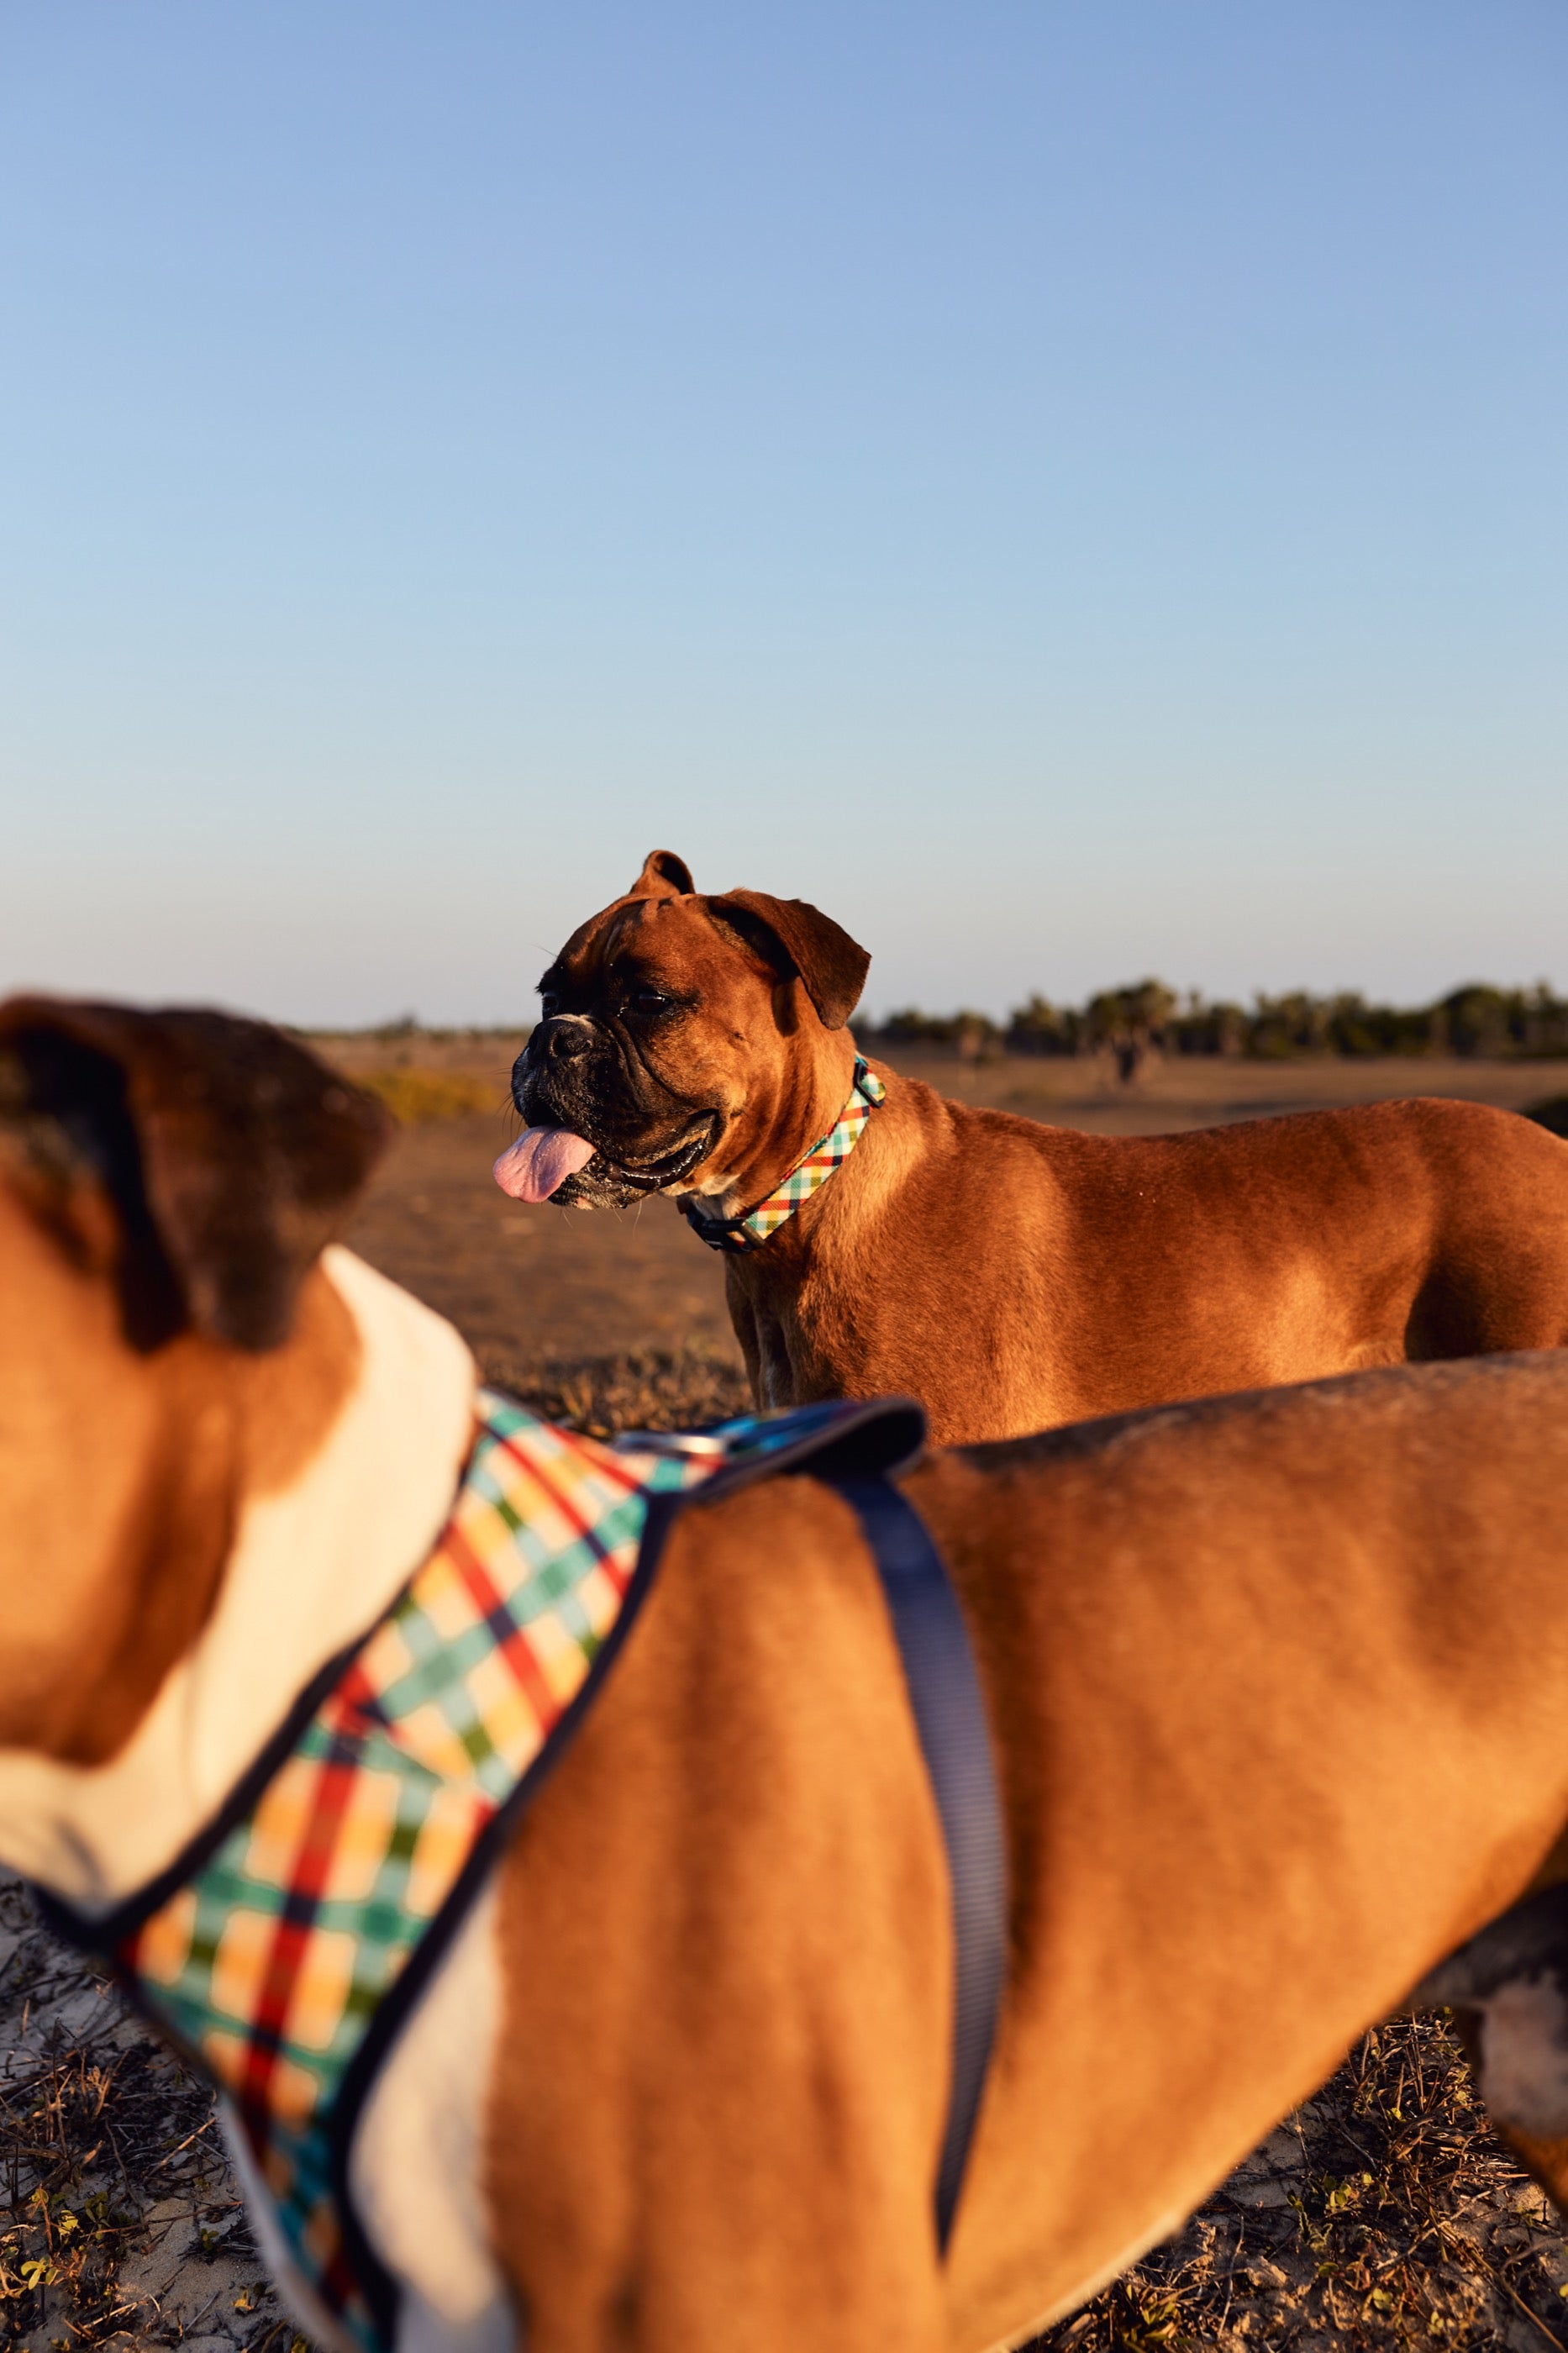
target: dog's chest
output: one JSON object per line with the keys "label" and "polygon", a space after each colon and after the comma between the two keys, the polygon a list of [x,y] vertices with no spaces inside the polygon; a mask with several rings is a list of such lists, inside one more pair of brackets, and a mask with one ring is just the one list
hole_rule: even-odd
{"label": "dog's chest", "polygon": [[236,2128],[242,2171],[265,2211],[261,2234],[315,2336],[333,2345],[381,2353],[428,2321],[427,2344],[494,2353],[508,2309],[483,2244],[479,2155],[499,1992],[483,1889],[507,1825],[595,1689],[654,1570],[653,1513],[720,1473],[771,1468],[783,1455],[812,1453],[848,1425],[888,1420],[889,1409],[831,1405],[690,1438],[641,1440],[623,1452],[549,1427],[499,1397],[481,1396],[479,1430],[447,1528],[392,1609],[346,1656],[330,1663],[187,1856],[105,1922],[64,1921],[83,1941],[110,1951],[141,2002],[218,2081]]}
{"label": "dog's chest", "polygon": [[[651,1499],[694,1483],[711,1467],[700,1454],[618,1453],[542,1424],[499,1397],[482,1396],[479,1432],[446,1530],[392,1609],[346,1659],[332,1662],[185,1862],[98,1930],[145,2008],[217,2077],[276,2230],[279,2253],[321,2334],[373,2349],[391,2343],[399,2295],[379,2255],[385,2230],[367,2232],[353,2192],[363,2179],[375,2209],[402,2218],[392,2237],[408,2244],[406,2189],[377,2159],[376,2105],[428,2110],[400,2138],[415,2171],[442,2142],[474,2146],[486,2000],[451,2021],[453,1969],[484,1991],[483,1938],[463,1924],[505,1823],[607,1659],[631,1594]],[[421,2077],[420,2050],[440,2048],[438,2094]]]}

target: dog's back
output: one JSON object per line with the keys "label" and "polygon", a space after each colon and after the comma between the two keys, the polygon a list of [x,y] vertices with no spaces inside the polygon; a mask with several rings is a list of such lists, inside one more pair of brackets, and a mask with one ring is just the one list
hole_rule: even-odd
{"label": "dog's back", "polygon": [[982,1661],[1011,1837],[1014,1960],[1000,2042],[945,2277],[924,2227],[924,2177],[941,2125],[947,1971],[941,1849],[872,1574],[841,1502],[809,1481],[693,1514],[600,1715],[509,1859],[502,1905],[516,1949],[493,2161],[543,2343],[563,2346],[617,2277],[650,2301],[644,2343],[674,2343],[684,2283],[700,2273],[773,2316],[759,2342],[983,2347],[1069,2306],[1171,2226],[1443,1955],[1524,1892],[1568,1822],[1568,1358],[1540,1356],[1383,1372],[1119,1419],[934,1460],[906,1482],[952,1567]]}
{"label": "dog's back", "polygon": [[[1568,1338],[1568,1144],[1517,1115],[1443,1098],[1393,1102],[1153,1137],[1105,1138],[948,1102],[921,1082],[889,1076],[888,1097],[856,1155],[827,1189],[808,1242],[742,1263],[731,1282],[738,1329],[788,1331],[771,1403],[862,1384],[921,1395],[944,1442],[966,1442],[1176,1398],[1315,1378],[1371,1366],[1560,1345]],[[869,1250],[899,1259],[898,1281],[871,1279]]]}

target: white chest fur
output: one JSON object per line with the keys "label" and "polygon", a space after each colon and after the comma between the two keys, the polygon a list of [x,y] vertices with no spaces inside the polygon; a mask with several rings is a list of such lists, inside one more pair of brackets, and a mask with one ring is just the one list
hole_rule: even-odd
{"label": "white chest fur", "polygon": [[488,2102],[500,2000],[495,1895],[489,1889],[479,1897],[393,2047],[367,2101],[351,2159],[351,2187],[361,2219],[384,2263],[409,2290],[397,2353],[508,2353],[517,2340],[512,2308],[489,2244],[482,2172]]}

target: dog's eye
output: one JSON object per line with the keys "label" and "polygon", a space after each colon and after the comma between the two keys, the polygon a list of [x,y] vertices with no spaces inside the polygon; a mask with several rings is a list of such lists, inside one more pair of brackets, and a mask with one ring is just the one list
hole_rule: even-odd
{"label": "dog's eye", "polygon": [[544,991],[541,997],[541,1010],[542,1018],[548,1019],[555,1015],[559,1008],[560,1000],[556,991]]}
{"label": "dog's eye", "polygon": [[631,1009],[646,1018],[657,1018],[673,1008],[673,999],[652,988],[640,987],[633,990],[630,1000]]}

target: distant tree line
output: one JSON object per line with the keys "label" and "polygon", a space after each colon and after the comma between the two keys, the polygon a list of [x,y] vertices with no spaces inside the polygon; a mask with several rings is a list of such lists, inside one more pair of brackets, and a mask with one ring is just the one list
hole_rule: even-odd
{"label": "distant tree line", "polygon": [[1257,996],[1250,1010],[1229,1001],[1208,1002],[1195,990],[1184,998],[1155,978],[1131,986],[1100,992],[1080,1007],[1058,1006],[1035,994],[1002,1025],[973,1010],[936,1017],[909,1008],[858,1033],[869,1043],[952,1050],[966,1060],[979,1060],[1001,1052],[1046,1056],[1110,1054],[1123,1079],[1131,1079],[1150,1052],[1280,1059],[1310,1054],[1568,1057],[1568,1003],[1543,982],[1531,988],[1505,989],[1479,983],[1464,985],[1432,1005],[1413,1009],[1370,1003],[1358,991],[1319,997],[1306,991]]}

